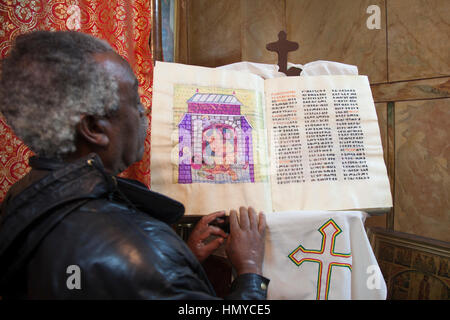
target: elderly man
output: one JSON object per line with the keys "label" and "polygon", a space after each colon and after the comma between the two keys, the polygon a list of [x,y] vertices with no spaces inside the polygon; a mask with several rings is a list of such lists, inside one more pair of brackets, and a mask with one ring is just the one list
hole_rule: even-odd
{"label": "elderly man", "polygon": [[[224,212],[213,213],[200,220],[188,242],[189,248],[170,228],[184,213],[183,205],[167,197],[150,191],[137,181],[118,178],[114,176],[142,158],[147,127],[147,118],[138,94],[138,82],[129,65],[104,42],[82,33],[72,32],[48,32],[41,31],[19,36],[10,54],[3,62],[0,83],[0,110],[15,132],[38,156],[30,159],[31,171],[10,189],[2,205],[0,225],[0,295],[4,298],[61,299],[212,299],[217,297],[199,261],[204,259],[227,238],[226,251],[237,273],[229,298],[246,299],[265,299],[268,281],[261,274],[264,245],[265,219],[261,212],[258,216],[253,209],[240,208],[239,217],[236,211],[230,211],[230,235],[209,223],[222,217]],[[218,238],[207,244],[203,241],[211,234]],[[79,278],[76,282],[71,277],[77,273]]]}

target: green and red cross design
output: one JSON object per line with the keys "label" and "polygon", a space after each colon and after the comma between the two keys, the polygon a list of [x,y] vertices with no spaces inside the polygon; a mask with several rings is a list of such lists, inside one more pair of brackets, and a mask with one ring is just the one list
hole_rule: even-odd
{"label": "green and red cross design", "polygon": [[305,249],[301,244],[294,250],[288,256],[292,262],[299,266],[306,262],[318,263],[317,291],[316,298],[318,300],[327,300],[330,288],[330,283],[332,271],[334,267],[341,267],[348,268],[351,273],[352,267],[352,257],[351,253],[340,253],[335,251],[335,241],[337,236],[342,233],[342,230],[333,219],[330,219],[317,230],[322,234],[322,241],[320,249],[316,250],[312,249]]}

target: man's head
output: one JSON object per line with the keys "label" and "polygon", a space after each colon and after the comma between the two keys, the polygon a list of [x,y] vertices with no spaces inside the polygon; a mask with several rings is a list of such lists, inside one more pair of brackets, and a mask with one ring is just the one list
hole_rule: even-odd
{"label": "man's head", "polygon": [[145,114],[138,95],[136,78],[127,62],[114,52],[106,42],[80,32],[53,32],[39,31],[19,36],[8,57],[2,61],[2,70],[0,81],[0,110],[16,134],[39,156],[54,158],[71,159],[83,156],[91,152],[96,152],[102,159],[107,169],[113,173],[118,173],[142,158],[147,125]]}

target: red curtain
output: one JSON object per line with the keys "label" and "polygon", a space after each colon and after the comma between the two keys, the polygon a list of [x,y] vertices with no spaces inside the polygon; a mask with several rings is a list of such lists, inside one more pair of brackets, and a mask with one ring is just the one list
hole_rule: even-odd
{"label": "red curtain", "polygon": [[[108,41],[116,51],[130,63],[140,83],[139,90],[143,104],[147,109],[151,109],[153,67],[149,41],[151,26],[151,0],[91,0],[0,0],[0,58],[5,57],[12,45],[14,40],[18,35],[35,30],[74,30],[90,34]],[[14,134],[1,115],[0,120],[0,201],[2,201],[10,186],[22,177],[29,171],[28,159],[33,153]],[[143,159],[122,173],[121,176],[127,177],[139,180],[150,187],[150,129],[149,129]]]}

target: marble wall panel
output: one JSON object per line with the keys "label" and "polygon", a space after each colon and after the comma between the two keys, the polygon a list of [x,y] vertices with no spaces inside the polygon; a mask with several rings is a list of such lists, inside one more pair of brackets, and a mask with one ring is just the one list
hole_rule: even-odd
{"label": "marble wall panel", "polygon": [[[316,60],[327,60],[341,62],[358,66],[360,74],[368,75],[371,83],[387,82],[386,40],[385,7],[385,0],[323,0],[319,1],[301,0],[286,0],[286,20],[288,40],[299,42],[299,50],[290,53],[288,60],[291,62],[304,64]],[[381,29],[368,29],[366,23],[370,15],[366,11],[369,5],[379,5],[381,14]]]}
{"label": "marble wall panel", "polygon": [[393,81],[413,79],[450,75],[450,52],[449,48],[450,38],[449,26],[450,22],[450,1],[446,0],[396,0],[387,2],[388,47],[389,81]]}
{"label": "marble wall panel", "polygon": [[189,64],[213,67],[241,61],[241,13],[239,0],[197,0],[193,1],[189,1],[188,12],[188,22],[187,30],[188,38],[188,58]]}
{"label": "marble wall panel", "polygon": [[450,223],[450,173],[449,169],[450,153],[450,136],[449,132],[450,124],[450,99],[437,99],[433,100],[399,102],[395,104],[395,165],[394,230],[445,241],[450,241],[449,227]]}
{"label": "marble wall panel", "polygon": [[286,29],[285,14],[285,1],[281,0],[241,0],[242,24],[242,60],[263,63],[277,64],[277,54],[266,49],[266,44],[272,42],[277,41],[279,32]]}
{"label": "marble wall panel", "polygon": [[387,215],[385,214],[381,215],[376,215],[368,216],[366,219],[365,224],[364,224],[366,228],[377,227],[386,228],[386,223]]}
{"label": "marble wall panel", "polygon": [[399,101],[412,100],[420,100],[450,97],[450,77],[444,77],[442,78],[436,78],[412,81],[406,81],[382,84],[378,84],[370,85],[375,102]]}

